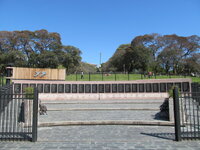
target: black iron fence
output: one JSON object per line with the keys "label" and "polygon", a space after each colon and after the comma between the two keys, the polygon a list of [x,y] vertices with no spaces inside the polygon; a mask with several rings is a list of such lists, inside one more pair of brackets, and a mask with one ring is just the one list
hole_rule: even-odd
{"label": "black iron fence", "polygon": [[156,74],[151,72],[147,73],[142,73],[124,72],[98,72],[92,73],[94,72],[84,73],[78,72],[73,74],[69,74],[66,76],[66,80],[69,81],[123,81],[135,80],[146,79],[158,79],[175,78],[185,78],[188,76],[184,75],[175,75],[169,74],[165,75],[161,74]]}
{"label": "black iron fence", "polygon": [[14,141],[18,140],[23,141],[28,140],[33,142],[37,141],[37,124],[38,104],[38,94],[36,89],[35,88],[34,93],[28,93],[30,94],[22,93],[13,93],[13,85],[5,85],[7,86],[0,87],[0,141]]}
{"label": "black iron fence", "polygon": [[183,139],[200,139],[200,93],[197,92],[193,93],[181,93],[179,94],[177,87],[174,91],[174,105],[175,123],[175,129],[176,141],[180,141]]}

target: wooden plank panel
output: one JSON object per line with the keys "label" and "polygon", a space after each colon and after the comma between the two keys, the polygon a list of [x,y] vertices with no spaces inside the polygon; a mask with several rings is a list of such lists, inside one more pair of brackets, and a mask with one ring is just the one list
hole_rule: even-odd
{"label": "wooden plank panel", "polygon": [[16,67],[12,67],[13,69],[13,74],[12,79],[27,79],[44,80],[65,80],[65,69],[58,69],[42,68],[26,68]]}

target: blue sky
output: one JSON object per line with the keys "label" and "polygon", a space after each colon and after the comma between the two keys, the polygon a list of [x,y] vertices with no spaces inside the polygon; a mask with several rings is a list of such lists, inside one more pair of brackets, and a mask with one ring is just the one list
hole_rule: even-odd
{"label": "blue sky", "polygon": [[113,54],[119,45],[130,43],[133,38],[139,35],[158,33],[163,35],[168,34],[176,34],[181,36],[200,35],[200,0],[0,0],[0,31],[28,30],[33,31],[42,29],[46,29],[50,32],[58,32],[61,36],[63,45],[72,45],[79,48],[82,52],[82,60],[89,63],[99,64],[100,60],[100,51],[102,55],[102,62],[107,61]]}

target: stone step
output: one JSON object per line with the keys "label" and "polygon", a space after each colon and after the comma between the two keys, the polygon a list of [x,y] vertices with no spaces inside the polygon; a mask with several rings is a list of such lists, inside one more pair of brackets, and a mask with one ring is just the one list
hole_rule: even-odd
{"label": "stone step", "polygon": [[141,110],[115,110],[111,109],[113,110],[91,110],[93,111],[85,110],[79,110],[73,111],[75,110],[57,111],[47,111],[48,115],[40,115],[39,118],[39,122],[49,122],[68,121],[84,121],[109,120],[142,120],[155,121],[154,116],[160,111],[158,110],[145,110],[147,111]]}
{"label": "stone step", "polygon": [[147,104],[150,103],[162,103],[164,100],[164,98],[160,99],[133,99],[121,100],[115,99],[117,100],[43,100],[42,103],[47,104],[89,104],[87,103],[92,104],[105,104],[103,103],[108,104],[124,104],[139,103]]}
{"label": "stone step", "polygon": [[108,110],[112,109],[115,110],[125,109],[129,110],[140,109],[145,109],[143,110],[150,109],[159,110],[159,108],[161,104],[160,103],[156,103],[140,104],[142,103],[137,104],[133,103],[135,104],[109,104],[103,103],[105,104],[45,104],[47,107],[48,111],[59,111],[64,110],[62,111],[69,110],[80,110],[78,109],[87,110]]}
{"label": "stone step", "polygon": [[148,121],[140,120],[142,121],[132,120],[122,120],[124,121],[118,120],[114,120],[116,121],[110,120],[106,120],[102,121],[96,120],[98,121],[68,121],[52,122],[41,122],[37,125],[40,127],[45,127],[60,126],[64,126],[81,125],[141,125],[158,126],[174,126],[174,123],[173,122],[165,121]]}
{"label": "stone step", "polygon": [[82,101],[78,100],[66,101],[42,101],[42,104],[46,105],[49,112],[50,111],[59,111],[78,110],[113,110],[111,109],[116,110],[159,110],[160,105],[163,103],[163,99],[158,99],[156,100],[106,100],[102,101],[92,100]]}

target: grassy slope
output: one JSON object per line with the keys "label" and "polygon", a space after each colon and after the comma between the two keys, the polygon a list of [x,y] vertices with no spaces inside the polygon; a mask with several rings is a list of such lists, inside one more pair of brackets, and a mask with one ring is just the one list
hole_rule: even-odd
{"label": "grassy slope", "polygon": [[[136,80],[146,79],[150,79],[147,77],[142,76],[139,74],[129,74],[129,78],[127,74],[111,74],[107,75],[103,74],[104,75],[100,74],[91,74],[90,77],[90,81],[102,81],[102,77],[103,79],[103,81],[115,81],[115,79],[118,81]],[[89,81],[89,74],[85,74],[84,76],[84,80],[83,78],[82,80],[80,74],[73,74],[66,76],[66,80],[69,81],[76,81],[77,78],[77,81]],[[162,79],[179,78],[184,78],[184,76],[167,76],[164,75],[160,76],[156,76],[156,79]],[[192,82],[199,82],[200,84],[200,78],[198,77],[193,77],[187,76],[187,78],[191,78],[192,80]],[[155,77],[150,78],[152,79],[155,79]]]}

